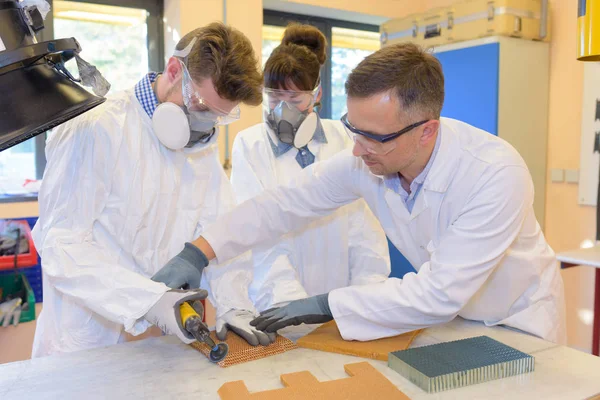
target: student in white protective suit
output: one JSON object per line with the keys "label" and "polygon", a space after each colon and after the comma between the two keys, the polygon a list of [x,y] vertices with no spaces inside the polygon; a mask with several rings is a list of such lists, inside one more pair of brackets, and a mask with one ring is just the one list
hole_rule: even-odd
{"label": "student in white protective suit", "polygon": [[[219,339],[224,340],[228,331],[233,330],[253,345],[268,344],[275,337],[257,330],[249,324],[255,317],[254,307],[261,312],[276,305],[319,294],[350,285],[381,282],[387,278],[390,272],[389,254],[386,237],[380,225],[363,201],[363,199],[341,208],[331,215],[317,220],[301,231],[282,240],[275,246],[253,249],[254,272],[240,268],[223,273],[222,280],[231,284],[232,296],[225,296],[223,291],[218,292],[227,304],[216,304],[217,314],[216,330]],[[271,54],[265,65],[265,84],[263,105],[265,121],[239,133],[233,143],[231,180],[237,200],[243,202],[279,185],[288,183],[304,169],[352,146],[352,141],[345,132],[341,122],[320,119],[313,106],[321,99],[320,70],[326,59],[326,39],[318,29],[309,25],[293,24],[286,29],[282,42]],[[240,295],[248,292],[253,304],[234,302]]]}
{"label": "student in white protective suit", "polygon": [[[554,342],[565,341],[564,290],[554,253],[545,240],[533,211],[533,183],[526,165],[515,149],[502,139],[457,120],[440,117],[444,96],[444,80],[440,61],[412,43],[388,46],[365,58],[351,73],[346,83],[348,113],[342,119],[355,141],[353,152],[343,152],[317,165],[294,184],[272,190],[247,201],[206,229],[194,245],[210,259],[214,257],[223,262],[253,247],[275,239],[362,197],[379,220],[390,240],[416,268],[417,272],[407,274],[401,279],[392,278],[380,283],[335,289],[329,293],[294,301],[283,307],[268,311],[251,323],[259,329],[271,333],[285,326],[335,320],[343,337],[348,340],[369,340],[393,335],[450,321],[457,316],[491,325],[506,325]],[[180,264],[173,262],[165,266],[175,274]]]}
{"label": "student in white protective suit", "polygon": [[185,284],[161,273],[150,279],[172,257],[187,265],[183,279],[193,288],[199,287],[202,270],[194,266],[201,253],[188,244],[221,214],[236,204],[230,184],[218,160],[216,125],[228,124],[239,117],[239,102],[256,105],[262,101],[262,78],[250,41],[238,31],[218,23],[191,31],[180,40],[163,73],[149,73],[133,88],[112,96],[102,105],[60,126],[49,138],[46,149],[47,165],[39,197],[40,215],[33,232],[36,247],[42,258],[44,306],[37,323],[33,349],[33,357],[117,344],[125,338],[125,332],[137,336],[153,324],[189,343],[193,338],[181,327],[178,312],[181,302],[206,298],[206,291],[169,291],[169,287],[180,289]]}

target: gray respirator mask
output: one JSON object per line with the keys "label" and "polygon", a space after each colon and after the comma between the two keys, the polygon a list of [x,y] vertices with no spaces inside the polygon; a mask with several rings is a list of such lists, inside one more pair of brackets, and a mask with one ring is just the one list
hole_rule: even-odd
{"label": "gray respirator mask", "polygon": [[267,125],[280,142],[299,148],[305,147],[312,139],[317,128],[318,120],[318,116],[313,110],[320,87],[318,87],[312,91],[298,91],[267,89],[264,90],[263,99],[263,105],[265,120]]}
{"label": "gray respirator mask", "polygon": [[214,105],[209,104],[199,92],[194,83],[187,68],[186,59],[198,38],[193,38],[185,49],[174,52],[174,56],[179,58],[182,71],[182,87],[183,107],[171,102],[162,103],[158,105],[152,117],[154,132],[163,145],[172,150],[189,149],[200,143],[206,144],[212,139],[219,125],[226,125],[239,119],[240,115],[240,110],[238,106],[228,111],[220,109]]}
{"label": "gray respirator mask", "polygon": [[216,122],[213,120],[206,120],[198,117],[193,113],[188,112],[187,109],[183,109],[187,117],[190,130],[190,136],[188,142],[184,147],[188,148],[192,147],[198,143],[207,143],[212,138],[216,131]]}

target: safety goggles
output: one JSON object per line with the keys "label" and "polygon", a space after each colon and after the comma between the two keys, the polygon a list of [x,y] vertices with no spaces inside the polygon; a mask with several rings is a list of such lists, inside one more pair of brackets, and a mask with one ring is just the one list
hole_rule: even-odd
{"label": "safety goggles", "polygon": [[183,72],[182,83],[182,91],[184,103],[189,113],[194,114],[196,118],[208,121],[211,120],[215,122],[215,125],[227,125],[239,119],[240,117],[240,110],[239,106],[234,107],[231,111],[222,110],[206,101],[195,87],[185,63],[180,60]]}
{"label": "safety goggles", "polygon": [[410,125],[397,132],[384,135],[378,135],[359,130],[349,122],[346,113],[341,117],[341,121],[345,127],[346,132],[351,139],[356,143],[360,144],[364,148],[370,153],[377,155],[386,155],[395,149],[397,145],[395,139],[404,134],[428,122],[430,120],[423,120]]}
{"label": "safety goggles", "polygon": [[303,91],[285,90],[265,88],[263,91],[263,107],[267,110],[272,110],[279,106],[283,106],[284,105],[291,109],[295,108],[301,111],[304,111],[315,105],[316,99],[318,96],[320,86],[319,84],[316,88],[310,91]]}

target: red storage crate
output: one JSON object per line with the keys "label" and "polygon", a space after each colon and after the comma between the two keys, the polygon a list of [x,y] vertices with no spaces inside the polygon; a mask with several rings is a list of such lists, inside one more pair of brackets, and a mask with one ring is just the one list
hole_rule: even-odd
{"label": "red storage crate", "polygon": [[[21,230],[21,232],[25,234],[26,239],[29,243],[29,252],[17,255],[17,265],[19,268],[35,266],[38,262],[37,252],[31,234],[31,230],[27,221],[25,220],[0,220],[0,230],[4,230],[6,225],[18,225]],[[15,268],[15,258],[13,254],[9,256],[0,256],[0,270],[9,270]]]}

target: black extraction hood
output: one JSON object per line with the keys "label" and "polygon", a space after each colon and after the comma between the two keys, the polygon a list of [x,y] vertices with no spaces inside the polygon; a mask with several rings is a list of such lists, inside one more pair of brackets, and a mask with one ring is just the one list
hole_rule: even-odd
{"label": "black extraction hood", "polygon": [[82,50],[79,43],[73,38],[55,40],[37,43],[35,33],[43,29],[43,19],[36,7],[21,8],[17,1],[9,0],[0,0],[0,152],[46,131],[104,102],[104,98],[93,95],[80,86],[64,67],[64,63],[72,58]]}

